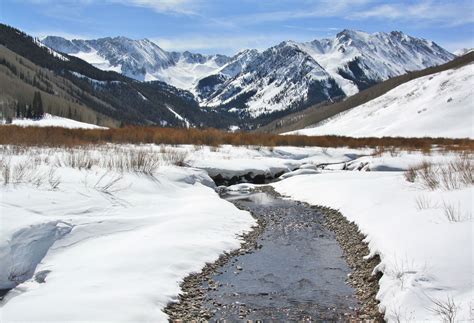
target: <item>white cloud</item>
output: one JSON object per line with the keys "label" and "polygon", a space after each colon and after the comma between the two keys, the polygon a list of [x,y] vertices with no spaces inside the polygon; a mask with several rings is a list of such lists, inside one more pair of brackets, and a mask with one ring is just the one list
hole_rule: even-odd
{"label": "white cloud", "polygon": [[304,1],[299,7],[296,3],[294,6],[296,9],[291,10],[271,11],[262,12],[231,17],[227,19],[237,25],[242,24],[259,24],[267,22],[271,22],[288,21],[296,19],[330,17],[342,17],[353,10],[362,8],[375,0],[318,0],[316,1]]}
{"label": "white cloud", "polygon": [[133,0],[108,0],[111,2],[120,3],[126,5],[141,7],[150,8],[158,12],[167,13],[173,13],[193,15],[196,14],[196,9],[198,8],[200,1],[196,0]]}
{"label": "white cloud", "polygon": [[462,0],[454,2],[446,1],[441,1],[425,0],[409,4],[403,3],[393,3],[378,5],[362,10],[358,10],[348,16],[348,18],[357,19],[386,19],[404,21],[413,21],[417,23],[432,23],[441,24],[445,26],[455,26],[467,24],[474,22],[474,2]]}
{"label": "white cloud", "polygon": [[42,5],[48,5],[48,7],[60,7],[67,6],[77,8],[79,7],[101,2],[121,4],[131,6],[150,8],[158,12],[167,13],[194,14],[204,0],[23,0],[21,1]]}
{"label": "white cloud", "polygon": [[[261,50],[271,47],[285,39],[285,35],[280,34],[276,35],[242,35],[238,36],[228,35],[230,36],[222,35],[186,35],[172,38],[152,38],[151,40],[164,49],[170,51],[183,51],[187,50],[192,51],[198,51],[208,53],[218,53],[231,55],[237,53],[238,51],[251,48]],[[287,39],[291,38],[298,41],[302,41],[305,39],[298,39],[289,35],[288,35]]]}

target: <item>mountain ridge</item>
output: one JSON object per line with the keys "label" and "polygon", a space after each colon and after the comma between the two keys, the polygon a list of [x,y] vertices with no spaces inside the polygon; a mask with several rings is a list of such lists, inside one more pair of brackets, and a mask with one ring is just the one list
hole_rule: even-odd
{"label": "mountain ridge", "polygon": [[[240,119],[257,119],[262,116],[285,112],[297,111],[316,103],[336,101],[356,93],[386,79],[412,71],[444,63],[456,57],[432,41],[410,36],[399,31],[370,33],[355,30],[345,29],[330,38],[317,39],[307,42],[284,41],[263,51],[248,49],[240,52],[231,57],[220,55],[205,55],[187,52],[167,52],[148,39],[135,41],[125,37],[105,38],[86,41],[75,40],[69,41],[52,37],[43,39],[44,43],[55,50],[71,49],[63,43],[76,45],[78,50],[89,44],[105,61],[95,61],[81,52],[76,52],[77,56],[89,61],[99,67],[110,68],[141,81],[157,79],[182,89],[189,90],[201,106],[213,108],[233,113]],[[124,49],[131,47],[135,49],[127,56]],[[144,54],[141,50],[144,45],[151,46]],[[150,59],[149,51],[157,54]],[[97,51],[97,43],[103,43]]]}

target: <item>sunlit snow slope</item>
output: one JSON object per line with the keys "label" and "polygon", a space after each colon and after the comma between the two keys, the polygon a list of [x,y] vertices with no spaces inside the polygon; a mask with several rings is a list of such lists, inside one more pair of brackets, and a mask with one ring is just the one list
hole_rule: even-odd
{"label": "sunlit snow slope", "polygon": [[313,127],[291,132],[307,135],[340,135],[357,137],[382,136],[422,137],[441,137],[474,138],[473,120],[474,100],[473,90],[474,78],[474,65],[470,64],[463,67],[446,71],[416,79],[399,86],[377,98],[338,115]]}
{"label": "sunlit snow slope", "polygon": [[58,127],[69,128],[74,129],[72,128],[93,129],[105,129],[107,128],[74,120],[56,116],[48,114],[45,114],[44,118],[39,120],[23,119],[14,119],[12,123],[14,125],[26,127],[32,126],[43,127]]}

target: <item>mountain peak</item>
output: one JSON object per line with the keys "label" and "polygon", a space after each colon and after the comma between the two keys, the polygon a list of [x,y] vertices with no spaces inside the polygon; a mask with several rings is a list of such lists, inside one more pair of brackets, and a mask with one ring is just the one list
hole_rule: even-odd
{"label": "mountain peak", "polygon": [[366,32],[358,30],[347,29],[343,29],[342,31],[337,34],[336,33],[336,38],[365,38],[369,36],[370,34]]}

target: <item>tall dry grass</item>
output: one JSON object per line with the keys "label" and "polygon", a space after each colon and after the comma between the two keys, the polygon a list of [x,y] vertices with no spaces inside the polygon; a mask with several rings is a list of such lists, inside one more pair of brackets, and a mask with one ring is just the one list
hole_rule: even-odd
{"label": "tall dry grass", "polygon": [[37,184],[36,187],[49,182],[51,189],[56,189],[62,181],[56,173],[57,168],[67,167],[82,170],[89,170],[95,167],[114,173],[135,173],[153,176],[160,167],[169,165],[184,166],[188,157],[188,152],[183,149],[163,146],[160,150],[155,147],[123,145],[97,145],[89,146],[58,148],[22,146],[0,146],[0,183],[6,185],[11,184],[15,185],[29,183]]}
{"label": "tall dry grass", "polygon": [[461,154],[456,159],[443,163],[436,164],[425,161],[418,165],[407,169],[404,173],[404,176],[407,181],[414,183],[419,183],[424,189],[433,190],[440,188],[446,190],[455,190],[474,185],[474,164],[470,154]]}

